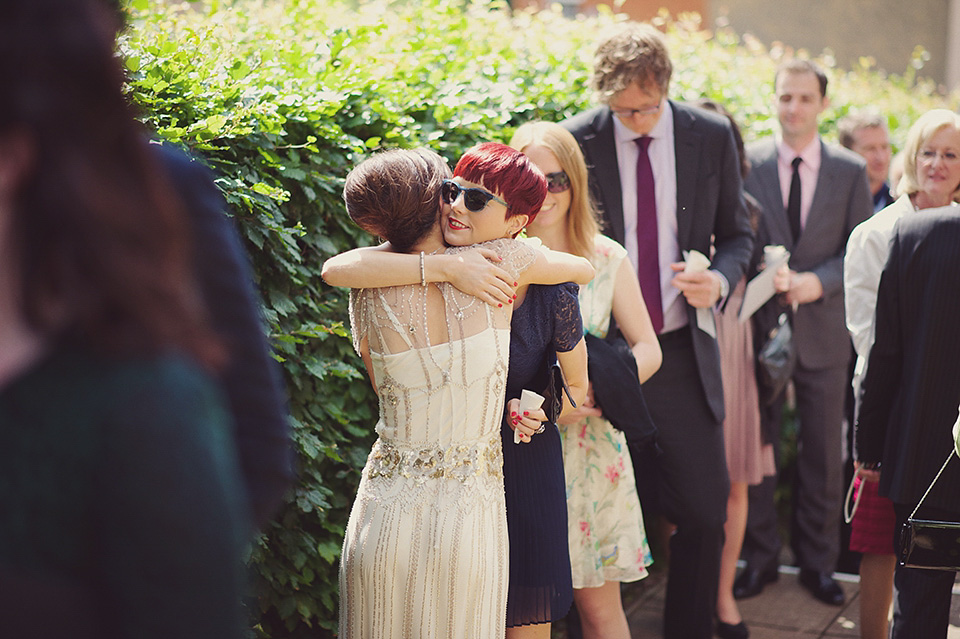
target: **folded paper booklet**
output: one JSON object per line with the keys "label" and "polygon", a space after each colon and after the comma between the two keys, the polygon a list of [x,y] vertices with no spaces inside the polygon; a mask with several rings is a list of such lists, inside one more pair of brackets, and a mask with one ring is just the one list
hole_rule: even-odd
{"label": "folded paper booklet", "polygon": [[745,322],[770,299],[776,294],[774,279],[779,268],[788,263],[791,254],[782,246],[778,245],[764,246],[764,269],[747,283],[743,301],[738,317],[740,322]]}
{"label": "folded paper booklet", "polygon": [[[520,399],[520,405],[519,407],[521,415],[524,411],[539,409],[542,405],[545,398],[537,393],[526,389],[523,389]],[[514,432],[514,443],[517,444],[521,443],[520,432],[515,429]]]}

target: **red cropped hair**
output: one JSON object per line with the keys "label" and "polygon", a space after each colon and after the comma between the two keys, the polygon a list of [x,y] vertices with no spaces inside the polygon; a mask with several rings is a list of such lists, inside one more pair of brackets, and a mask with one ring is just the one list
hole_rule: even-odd
{"label": "red cropped hair", "polygon": [[518,215],[528,215],[528,225],[539,212],[547,193],[547,184],[545,176],[522,152],[500,143],[488,142],[472,147],[461,157],[454,170],[454,175],[474,183],[481,184],[487,189],[500,195],[508,204],[506,218]]}

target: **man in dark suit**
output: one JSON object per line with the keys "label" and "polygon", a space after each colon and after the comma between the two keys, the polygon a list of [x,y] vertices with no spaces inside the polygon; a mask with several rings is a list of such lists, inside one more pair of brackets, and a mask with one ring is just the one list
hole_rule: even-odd
{"label": "man in dark suit", "polygon": [[[780,313],[786,311],[791,317],[797,360],[792,376],[799,424],[798,435],[797,481],[792,495],[794,515],[791,539],[802,583],[819,600],[835,605],[843,604],[845,594],[831,576],[839,553],[839,521],[842,487],[842,423],[851,348],[844,321],[842,258],[848,235],[854,227],[873,213],[863,159],[848,150],[824,144],[818,136],[818,117],[828,105],[826,94],[827,78],[819,67],[806,60],[789,60],[776,71],[775,90],[780,134],[749,146],[747,152],[752,168],[744,188],[760,202],[763,211],[757,245],[783,245],[791,252],[790,263],[777,274],[776,286],[779,293],[755,315],[756,334],[761,341]],[[758,595],[765,584],[776,579],[780,542],[774,496],[776,481],[772,476],[750,490],[748,523],[742,555],[748,565],[733,585],[736,598]],[[768,438],[777,444],[785,392],[761,411]]]}
{"label": "man in dark suit", "polygon": [[[879,493],[892,499],[897,517],[896,536],[953,449],[951,427],[957,418],[957,406],[960,399],[960,331],[956,330],[960,304],[955,280],[960,269],[960,208],[954,206],[927,210],[900,219],[891,246],[891,252],[880,281],[876,313],[876,337],[870,355],[857,425],[857,457],[870,480],[879,475]],[[894,580],[896,594],[892,635],[894,639],[947,636],[954,572],[907,568],[897,565]],[[952,458],[917,512],[917,518],[960,522],[960,460]]]}
{"label": "man in dark suit", "polygon": [[[640,276],[641,288],[664,352],[662,368],[644,384],[644,394],[660,436],[659,506],[666,518],[678,526],[670,541],[670,562],[664,617],[664,637],[690,639],[711,637],[729,485],[721,425],[724,411],[718,351],[711,309],[743,275],[754,241],[742,197],[739,159],[730,125],[725,118],[666,99],[672,67],[661,33],[649,25],[630,23],[598,45],[592,83],[602,105],[563,122],[580,143],[590,170],[591,190],[603,214],[606,233],[625,246]],[[684,251],[695,250],[713,259],[709,270],[684,273]],[[642,463],[637,462],[638,488],[644,494]]]}

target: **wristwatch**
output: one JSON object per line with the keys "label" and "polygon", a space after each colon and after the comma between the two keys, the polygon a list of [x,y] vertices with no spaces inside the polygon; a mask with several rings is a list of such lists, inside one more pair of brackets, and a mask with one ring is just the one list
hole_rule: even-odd
{"label": "wristwatch", "polygon": [[872,471],[880,470],[881,466],[881,462],[878,461],[874,462],[861,462],[861,469],[865,470]]}

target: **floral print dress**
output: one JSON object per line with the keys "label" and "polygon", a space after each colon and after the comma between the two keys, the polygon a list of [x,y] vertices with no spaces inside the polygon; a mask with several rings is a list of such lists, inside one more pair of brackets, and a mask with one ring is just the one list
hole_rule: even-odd
{"label": "floral print dress", "polygon": [[[574,588],[599,587],[607,581],[630,582],[645,577],[652,560],[643,524],[641,507],[636,489],[633,467],[624,435],[603,418],[589,417],[575,424],[560,425],[567,495],[569,550]],[[592,261],[596,270],[595,280],[580,289],[581,312],[585,331],[602,338],[607,334],[612,307],[616,271],[627,254],[624,248],[611,239],[598,234]]]}

